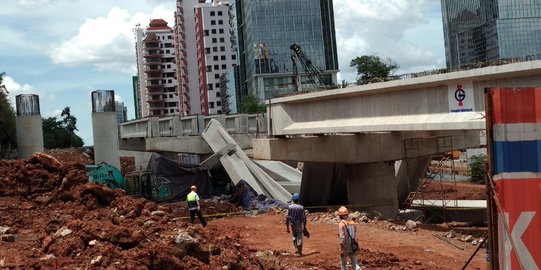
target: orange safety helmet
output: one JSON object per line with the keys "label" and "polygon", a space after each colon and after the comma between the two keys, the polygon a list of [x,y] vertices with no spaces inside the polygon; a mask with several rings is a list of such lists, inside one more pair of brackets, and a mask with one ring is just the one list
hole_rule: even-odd
{"label": "orange safety helmet", "polygon": [[341,216],[345,216],[349,214],[348,210],[345,206],[341,206],[338,210],[338,215]]}
{"label": "orange safety helmet", "polygon": [[191,188],[191,190],[194,190],[198,188],[194,185],[192,185]]}

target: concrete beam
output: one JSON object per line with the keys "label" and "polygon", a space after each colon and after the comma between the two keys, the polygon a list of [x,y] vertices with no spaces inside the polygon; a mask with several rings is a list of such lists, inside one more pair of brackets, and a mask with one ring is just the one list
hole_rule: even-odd
{"label": "concrete beam", "polygon": [[[182,136],[178,137],[163,137],[141,138],[120,139],[120,149],[130,151],[139,151],[164,152],[189,153],[203,155],[208,155],[214,153],[203,139],[201,136]],[[248,149],[252,148],[252,139],[255,138],[255,134],[231,134],[236,143],[243,149]]]}
{"label": "concrete beam", "polygon": [[414,132],[397,132],[375,133],[357,134],[287,138],[253,139],[253,154],[255,159],[268,160],[282,160],[312,162],[341,163],[363,163],[398,160],[420,156],[426,156],[458,149],[476,148],[480,146],[480,130],[453,130],[451,131]]}

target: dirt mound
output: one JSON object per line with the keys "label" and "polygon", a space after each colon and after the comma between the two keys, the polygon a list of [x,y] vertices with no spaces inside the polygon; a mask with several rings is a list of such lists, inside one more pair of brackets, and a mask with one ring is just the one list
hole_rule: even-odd
{"label": "dirt mound", "polygon": [[[160,205],[142,198],[135,198],[127,195],[121,190],[112,190],[105,186],[89,183],[82,164],[74,163],[63,163],[54,157],[44,154],[38,154],[27,160],[0,161],[0,210],[2,214],[0,221],[0,228],[7,228],[3,233],[0,229],[0,268],[73,269],[77,268],[94,269],[108,268],[115,269],[211,269],[226,267],[230,269],[259,269],[259,263],[254,256],[245,246],[238,244],[239,235],[225,236],[218,231],[205,229],[188,225],[179,215],[187,213],[177,205]],[[230,205],[220,206],[219,202],[208,201],[205,205],[207,212],[228,210],[236,211],[236,206]]]}
{"label": "dirt mound", "polygon": [[79,163],[85,165],[94,164],[93,154],[94,155],[92,148],[82,147],[78,148],[71,148],[53,149],[49,149],[45,151],[45,153],[56,158],[58,160],[63,163]]}

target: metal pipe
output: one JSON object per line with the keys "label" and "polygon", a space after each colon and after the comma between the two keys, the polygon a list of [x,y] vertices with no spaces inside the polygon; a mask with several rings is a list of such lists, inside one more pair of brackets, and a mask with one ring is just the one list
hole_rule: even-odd
{"label": "metal pipe", "polygon": [[497,221],[497,212],[494,212],[494,203],[491,185],[489,175],[493,174],[492,167],[492,160],[491,156],[492,152],[492,109],[492,92],[490,88],[484,88],[485,96],[485,108],[487,152],[487,159],[485,165],[485,182],[487,197],[487,216],[488,236],[489,244],[488,242],[487,252],[490,257],[489,260],[489,269],[494,270],[499,269],[499,262],[498,264],[499,257],[497,249],[498,245],[497,232],[497,222],[495,222],[495,215]]}

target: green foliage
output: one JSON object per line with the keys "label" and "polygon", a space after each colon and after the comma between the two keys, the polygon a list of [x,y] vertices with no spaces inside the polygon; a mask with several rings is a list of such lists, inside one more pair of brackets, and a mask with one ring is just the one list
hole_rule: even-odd
{"label": "green foliage", "polygon": [[383,59],[376,55],[364,55],[351,60],[350,67],[355,67],[357,72],[359,81],[365,81],[370,80],[376,78],[384,78],[388,76],[395,70],[399,68],[399,67],[392,59],[388,58]]}
{"label": "green foliage", "polygon": [[76,127],[76,118],[70,114],[70,108],[66,107],[62,112],[61,116],[63,116],[62,120],[58,120],[57,117],[49,117],[43,119],[43,126],[44,146],[46,149],[50,149],[72,147],[80,147],[84,145],[84,143],[82,139],[73,132],[78,129]]}
{"label": "green foliage", "polygon": [[3,83],[3,79],[5,75],[5,71],[0,74],[0,152],[2,152],[6,149],[16,148],[16,131],[15,116],[15,112],[8,97],[8,91]]}
{"label": "green foliage", "polygon": [[486,155],[482,154],[480,155],[472,156],[469,166],[470,166],[470,175],[471,177],[470,181],[476,183],[481,184],[485,182],[484,175],[485,175],[484,168],[484,164],[486,160]]}
{"label": "green foliage", "polygon": [[241,106],[241,112],[249,114],[262,113],[266,112],[266,108],[265,104],[261,103],[255,96],[249,95],[251,96],[248,96],[242,101]]}

